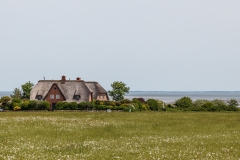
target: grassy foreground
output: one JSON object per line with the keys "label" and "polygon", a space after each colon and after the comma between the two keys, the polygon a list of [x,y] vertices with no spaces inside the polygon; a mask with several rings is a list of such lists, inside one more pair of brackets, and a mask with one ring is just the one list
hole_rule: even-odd
{"label": "grassy foreground", "polygon": [[120,112],[110,113],[102,112],[100,113],[84,112],[0,112],[0,159],[25,159],[101,159],[240,159],[240,113],[233,112],[215,113],[210,113],[178,112],[174,113],[168,112],[142,112],[128,113]]}

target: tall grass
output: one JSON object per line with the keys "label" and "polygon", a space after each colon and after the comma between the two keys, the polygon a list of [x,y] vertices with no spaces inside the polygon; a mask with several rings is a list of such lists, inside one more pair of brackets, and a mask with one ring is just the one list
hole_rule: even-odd
{"label": "tall grass", "polygon": [[125,113],[121,112],[115,113],[77,112],[6,112],[0,114],[0,159],[25,159],[23,160],[32,159],[240,159],[240,113],[228,112],[215,113],[169,112],[147,112]]}

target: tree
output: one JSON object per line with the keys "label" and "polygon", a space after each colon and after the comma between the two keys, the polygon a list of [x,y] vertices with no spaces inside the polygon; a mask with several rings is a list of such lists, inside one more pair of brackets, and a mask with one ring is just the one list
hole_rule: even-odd
{"label": "tree", "polygon": [[12,99],[8,96],[5,96],[1,97],[0,101],[4,107],[8,104],[7,103]]}
{"label": "tree", "polygon": [[187,108],[192,106],[192,102],[191,98],[187,97],[183,97],[179,99],[178,99],[175,103],[176,106],[182,108]]}
{"label": "tree", "polygon": [[156,111],[158,111],[160,109],[160,105],[157,100],[153,99],[148,99],[146,102],[146,104],[148,104],[151,110]]}
{"label": "tree", "polygon": [[29,82],[26,83],[21,86],[22,87],[23,95],[22,93],[22,98],[25,98],[30,99],[30,92],[32,88],[34,85],[34,84],[29,81]]}
{"label": "tree", "polygon": [[121,82],[115,81],[111,84],[112,90],[107,92],[109,93],[109,95],[114,99],[112,100],[119,101],[124,99],[124,95],[127,93],[129,93],[130,88],[126,86],[126,84],[120,81]]}
{"label": "tree", "polygon": [[227,101],[228,105],[231,107],[237,107],[239,105],[236,99],[232,99],[229,101]]}
{"label": "tree", "polygon": [[19,88],[15,88],[13,92],[14,93],[9,96],[12,98],[21,98],[22,96],[22,92]]}

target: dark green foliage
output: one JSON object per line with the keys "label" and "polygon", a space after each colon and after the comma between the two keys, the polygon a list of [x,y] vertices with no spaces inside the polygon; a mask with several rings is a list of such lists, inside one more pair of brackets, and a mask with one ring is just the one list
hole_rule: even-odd
{"label": "dark green foliage", "polygon": [[21,111],[22,110],[29,110],[30,109],[29,106],[30,102],[28,101],[26,101],[22,103]]}
{"label": "dark green foliage", "polygon": [[105,105],[100,105],[96,108],[99,110],[107,110],[109,108]]}
{"label": "dark green foliage", "polygon": [[8,96],[3,96],[2,98],[1,96],[0,102],[1,102],[3,106],[7,106],[5,105],[12,99]]}
{"label": "dark green foliage", "polygon": [[119,107],[120,106],[112,106],[112,109],[115,110],[120,110]]}
{"label": "dark green foliage", "polygon": [[118,105],[118,110],[123,110],[124,106],[120,105],[119,107]]}
{"label": "dark green foliage", "polygon": [[12,103],[21,103],[23,101],[19,98],[13,98],[12,101]]}
{"label": "dark green foliage", "polygon": [[81,110],[93,110],[95,107],[96,106],[94,102],[82,102],[78,104],[78,109]]}
{"label": "dark green foliage", "polygon": [[31,110],[49,110],[50,108],[50,103],[46,101],[32,100],[30,101],[29,102],[28,109]]}
{"label": "dark green foliage", "polygon": [[29,99],[30,97],[30,91],[31,91],[33,86],[35,85],[29,81],[29,82],[26,83],[22,85],[22,89],[23,93],[22,94],[22,98],[26,98]]}
{"label": "dark green foliage", "polygon": [[191,98],[187,97],[183,97],[179,99],[175,102],[175,105],[180,108],[185,108],[192,107],[193,103],[192,105],[192,101]]}
{"label": "dark green foliage", "polygon": [[95,107],[94,103],[90,102],[86,102],[86,108],[87,110],[91,110]]}
{"label": "dark green foliage", "polygon": [[78,103],[78,108],[81,110],[85,110],[86,109],[85,105],[86,107],[86,103],[84,102],[80,102],[82,103]]}
{"label": "dark green foliage", "polygon": [[133,112],[137,111],[138,107],[138,106],[135,102],[135,105],[131,104],[124,104],[120,106],[124,108],[122,110],[125,112]]}
{"label": "dark green foliage", "polygon": [[95,100],[94,102],[96,105],[100,105],[100,101],[99,100]]}
{"label": "dark green foliage", "polygon": [[77,110],[78,108],[78,104],[75,102],[72,102],[68,103],[68,109],[71,110]]}
{"label": "dark green foliage", "polygon": [[111,105],[111,101],[105,100],[107,101],[103,101],[103,104],[106,105]]}
{"label": "dark green foliage", "polygon": [[228,101],[227,102],[229,107],[235,107],[239,106],[239,105],[236,99],[232,99]]}
{"label": "dark green foliage", "polygon": [[42,106],[38,108],[41,110],[49,110],[50,108],[50,103],[47,101],[41,101],[41,105],[39,106]]}
{"label": "dark green foliage", "polygon": [[1,107],[9,110],[13,110],[12,105],[12,104],[13,103],[9,102],[5,105],[7,106]]}
{"label": "dark green foliage", "polygon": [[206,111],[211,112],[228,111],[236,111],[240,110],[236,107],[231,107],[226,105],[222,100],[216,99],[212,101],[202,100],[197,100],[197,101],[193,103],[193,107],[191,107],[184,110],[188,111]]}
{"label": "dark green foliage", "polygon": [[63,102],[62,106],[63,104],[63,110],[69,110],[70,109],[68,104],[70,103],[67,102]]}
{"label": "dark green foliage", "polygon": [[10,95],[12,99],[13,98],[22,98],[22,92],[19,88],[15,88],[13,92],[14,93]]}
{"label": "dark green foliage", "polygon": [[63,102],[59,101],[60,102],[57,102],[55,106],[55,110],[63,110]]}
{"label": "dark green foliage", "polygon": [[31,100],[29,104],[29,109],[35,110],[33,109],[37,108],[38,102],[37,100],[36,100]]}
{"label": "dark green foliage", "polygon": [[150,110],[157,111],[160,109],[159,103],[155,100],[153,99],[149,99],[146,101],[146,105],[147,103],[150,108]]}
{"label": "dark green foliage", "polygon": [[126,84],[122,82],[115,81],[115,83],[114,81],[111,85],[112,89],[111,91],[108,91],[109,95],[113,98],[113,100],[117,101],[122,100],[124,99],[124,95],[127,93],[129,93],[130,88],[125,86],[127,85]]}
{"label": "dark green foliage", "polygon": [[134,103],[138,104],[138,107],[141,112],[142,109],[142,105],[141,101],[138,101],[140,100],[135,98],[131,101]]}

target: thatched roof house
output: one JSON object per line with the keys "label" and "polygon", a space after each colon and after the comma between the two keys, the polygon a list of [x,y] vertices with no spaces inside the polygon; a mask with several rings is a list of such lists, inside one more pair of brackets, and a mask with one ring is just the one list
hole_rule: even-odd
{"label": "thatched roof house", "polygon": [[59,101],[74,102],[80,103],[78,102],[87,102],[95,100],[109,100],[109,98],[106,90],[97,82],[88,82],[84,81],[79,78],[75,80],[66,80],[66,76],[62,76],[62,80],[42,80],[38,81],[38,82],[31,91],[30,94],[30,100],[46,100],[51,103],[51,104],[54,109],[55,104]]}

